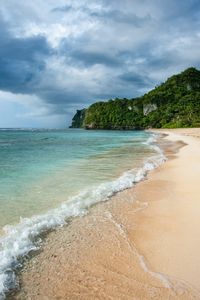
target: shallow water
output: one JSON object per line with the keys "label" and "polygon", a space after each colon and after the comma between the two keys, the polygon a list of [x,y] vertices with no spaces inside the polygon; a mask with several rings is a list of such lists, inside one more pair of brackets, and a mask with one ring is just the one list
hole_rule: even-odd
{"label": "shallow water", "polygon": [[4,232],[0,240],[0,296],[4,297],[4,292],[9,288],[15,286],[15,275],[14,271],[18,265],[18,258],[38,248],[38,237],[41,233],[60,225],[64,224],[67,218],[84,214],[90,206],[98,202],[106,200],[115,193],[130,187],[144,178],[147,171],[152,169],[161,163],[164,157],[158,147],[152,143],[154,139],[152,134],[141,131],[89,131],[68,129],[70,130],[0,130],[0,227]]}
{"label": "shallow water", "polygon": [[0,226],[18,222],[20,217],[29,217],[35,214],[43,212],[55,207],[63,201],[67,200],[72,196],[89,187],[95,186],[118,177],[125,171],[131,168],[139,167],[146,156],[150,156],[153,150],[143,143],[150,135],[144,132],[91,131],[77,130],[35,130],[31,131],[19,130],[8,130],[6,131],[0,131]]}

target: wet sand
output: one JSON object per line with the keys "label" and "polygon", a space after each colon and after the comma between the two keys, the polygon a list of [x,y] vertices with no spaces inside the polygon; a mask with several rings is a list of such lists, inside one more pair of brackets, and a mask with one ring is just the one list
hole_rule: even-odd
{"label": "wet sand", "polygon": [[[16,295],[11,295],[12,299],[108,299],[139,299],[143,300],[152,299],[200,299],[200,178],[200,129],[184,129],[180,130],[163,130],[169,134],[161,143],[170,159],[159,168],[149,173],[148,179],[138,184],[134,188],[126,190],[117,194],[108,201],[97,205],[90,209],[86,216],[74,219],[67,225],[49,234],[44,241],[41,252],[26,263],[20,277],[21,292]],[[182,141],[186,144],[183,146]]]}

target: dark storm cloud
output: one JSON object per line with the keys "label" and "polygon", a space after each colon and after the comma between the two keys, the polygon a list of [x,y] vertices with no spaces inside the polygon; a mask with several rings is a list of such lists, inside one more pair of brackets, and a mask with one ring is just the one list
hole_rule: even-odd
{"label": "dark storm cloud", "polygon": [[95,64],[100,64],[115,68],[116,67],[118,67],[121,63],[117,57],[112,57],[111,53],[110,55],[102,52],[86,51],[77,50],[71,52],[71,58],[77,62],[81,62],[87,67],[88,67]]}
{"label": "dark storm cloud", "polygon": [[44,58],[50,55],[51,51],[47,44],[46,39],[40,36],[27,38],[16,38],[12,36],[6,27],[6,23],[2,21],[0,23],[0,35],[1,39],[0,54],[0,89],[10,91],[14,93],[33,93],[33,88],[32,84],[35,78],[37,78],[38,74],[43,71],[45,67],[45,63]]}
{"label": "dark storm cloud", "polygon": [[123,74],[119,76],[119,78],[126,82],[128,82],[135,86],[136,89],[141,88],[147,87],[147,88],[152,86],[154,83],[149,77],[144,74],[142,76],[137,73],[133,72],[126,72],[128,73],[123,73]]}
{"label": "dark storm cloud", "polygon": [[20,2],[15,6],[12,0],[8,0],[1,5],[0,38],[0,90],[30,95],[37,95],[45,109],[45,114],[66,114],[80,107],[84,107],[97,100],[119,97],[134,97],[142,94],[164,80],[169,76],[190,66],[200,67],[200,57],[199,53],[200,43],[200,0],[194,0],[167,0],[122,0],[65,1],[61,0],[57,1],[56,6],[51,0],[46,2],[39,0],[27,4]]}
{"label": "dark storm cloud", "polygon": [[[49,104],[56,105],[51,107],[56,111],[57,114],[58,112],[62,114],[63,112],[65,113],[68,107],[69,104],[81,103],[87,103],[89,94],[89,92],[80,93],[80,91],[76,90],[70,91],[66,89],[67,90],[64,89],[62,90],[54,88],[52,89],[48,88],[50,89],[39,91],[38,90],[38,94],[42,99],[46,99],[46,100]],[[83,98],[83,94],[84,96],[86,98]],[[66,101],[68,104],[68,105],[66,105]]]}

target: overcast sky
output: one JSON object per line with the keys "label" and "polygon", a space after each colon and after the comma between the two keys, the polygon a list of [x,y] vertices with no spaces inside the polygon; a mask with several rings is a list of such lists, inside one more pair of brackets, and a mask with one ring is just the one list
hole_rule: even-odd
{"label": "overcast sky", "polygon": [[118,97],[128,97],[132,98],[142,94],[161,82],[171,75],[179,72],[190,66],[200,68],[200,0],[74,0],[70,1],[66,0],[0,0],[0,127],[63,127],[67,126],[76,110],[87,106],[95,101]]}

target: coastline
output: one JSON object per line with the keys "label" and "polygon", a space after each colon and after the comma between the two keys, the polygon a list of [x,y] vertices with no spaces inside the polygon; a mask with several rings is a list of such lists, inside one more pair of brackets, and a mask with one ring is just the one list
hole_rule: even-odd
{"label": "coastline", "polygon": [[[196,290],[200,285],[199,278],[200,262],[198,258],[200,243],[198,224],[199,207],[198,196],[200,189],[198,182],[199,169],[198,164],[198,151],[200,142],[197,138],[185,136],[178,130],[162,130],[158,132],[168,133],[167,139],[174,143],[178,141],[178,146],[165,147],[167,154],[171,159],[148,175],[148,179],[139,183],[134,187],[118,193],[109,201],[95,205],[85,217],[73,219],[70,224],[49,234],[45,240],[41,253],[28,261],[21,274],[21,291],[16,295],[16,299],[161,299],[200,299],[200,296]],[[181,148],[178,153],[174,154],[181,145],[180,140],[188,145]],[[191,130],[185,130],[185,134],[191,134]]]}

